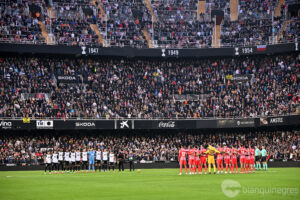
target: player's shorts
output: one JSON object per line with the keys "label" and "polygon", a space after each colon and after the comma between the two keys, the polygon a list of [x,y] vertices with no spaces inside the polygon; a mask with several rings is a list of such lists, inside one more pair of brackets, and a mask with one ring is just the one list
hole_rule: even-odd
{"label": "player's shorts", "polygon": [[255,158],[253,157],[250,158],[250,163],[248,164],[255,164]]}
{"label": "player's shorts", "polygon": [[109,165],[112,166],[114,165],[114,162],[109,162]]}
{"label": "player's shorts", "polygon": [[255,162],[260,162],[260,156],[255,156]]}
{"label": "player's shorts", "polygon": [[95,160],[89,160],[89,164],[92,165],[94,165],[95,164]]}
{"label": "player's shorts", "polygon": [[106,160],[102,162],[104,163],[102,164],[107,165],[108,163],[108,161]]}
{"label": "player's shorts", "polygon": [[261,162],[266,162],[266,156],[262,156],[261,158]]}
{"label": "player's shorts", "polygon": [[244,157],[240,158],[240,163],[246,163],[246,159],[247,158]]}
{"label": "player's shorts", "polygon": [[101,164],[101,160],[96,160],[96,164]]}
{"label": "player's shorts", "polygon": [[202,156],[200,160],[201,164],[206,164],[206,157]]}
{"label": "player's shorts", "polygon": [[232,164],[237,164],[237,158],[232,158],[231,160]]}
{"label": "player's shorts", "polygon": [[250,164],[250,160],[251,160],[250,156],[247,156],[245,162],[246,164]]}
{"label": "player's shorts", "polygon": [[200,158],[198,156],[195,160],[195,163],[193,163],[197,166],[200,165]]}
{"label": "player's shorts", "polygon": [[80,165],[82,163],[80,161],[76,161],[76,165]]}
{"label": "player's shorts", "polygon": [[215,164],[215,161],[214,156],[210,156],[209,154],[208,159],[208,164]]}
{"label": "player's shorts", "polygon": [[195,164],[195,160],[193,159],[189,159],[189,165],[194,165]]}
{"label": "player's shorts", "polygon": [[217,164],[223,164],[223,159],[217,159]]}
{"label": "player's shorts", "polygon": [[186,160],[180,160],[180,165],[186,165],[186,163],[187,165]]}
{"label": "player's shorts", "polygon": [[88,163],[88,161],[82,161],[82,164],[87,165]]}
{"label": "player's shorts", "polygon": [[229,159],[225,159],[225,164],[230,164],[231,160]]}

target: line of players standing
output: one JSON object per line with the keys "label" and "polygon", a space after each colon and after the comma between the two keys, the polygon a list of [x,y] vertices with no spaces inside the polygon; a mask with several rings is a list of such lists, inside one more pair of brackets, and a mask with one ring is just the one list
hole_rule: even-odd
{"label": "line of players standing", "polygon": [[[69,172],[78,172],[81,170],[87,170],[87,169],[91,170],[91,164],[95,172],[94,164],[97,170],[101,171],[101,167],[104,171],[110,170],[114,170],[117,159],[116,160],[116,155],[113,151],[109,151],[105,148],[102,152],[99,148],[95,153],[92,148],[88,153],[85,148],[82,152],[78,149],[77,151],[73,150],[70,152],[64,152],[61,148],[58,152],[53,150],[53,154],[49,150],[44,159],[45,165],[45,174],[48,169],[50,174],[51,171],[58,172],[61,168],[62,173]],[[92,162],[89,161],[94,161]]]}
{"label": "line of players standing", "polygon": [[207,164],[208,162],[209,173],[211,173],[211,164],[214,169],[214,173],[216,173],[215,160],[215,155],[217,160],[217,173],[223,173],[224,169],[224,162],[226,167],[225,174],[227,174],[229,168],[229,173],[238,173],[238,158],[239,158],[241,173],[255,173],[255,168],[260,169],[260,162],[262,162],[264,167],[263,169],[267,171],[267,153],[263,145],[261,151],[256,145],[254,150],[250,145],[249,148],[242,147],[238,148],[230,148],[225,145],[223,147],[219,146],[216,148],[209,146],[207,150],[202,146],[199,148],[196,147],[192,148],[191,146],[188,148],[182,147],[179,153],[178,159],[180,166],[180,171],[179,175],[183,174],[182,173],[182,168],[184,165],[186,174],[188,173],[187,168],[187,162],[189,166],[189,174],[197,174],[197,168],[198,170],[198,174],[202,174],[202,168],[205,167],[205,174],[207,174]]}

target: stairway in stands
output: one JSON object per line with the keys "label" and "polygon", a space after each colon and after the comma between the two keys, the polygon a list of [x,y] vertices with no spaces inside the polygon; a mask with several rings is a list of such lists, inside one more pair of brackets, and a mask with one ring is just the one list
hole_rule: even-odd
{"label": "stairway in stands", "polygon": [[154,13],[153,9],[151,5],[150,0],[144,0],[144,4],[145,4],[148,10],[151,15],[154,22],[157,22],[157,18]]}
{"label": "stairway in stands", "polygon": [[55,12],[52,7],[48,7],[47,10],[48,16],[52,18],[56,18],[56,16]]}
{"label": "stairway in stands", "polygon": [[221,34],[221,25],[216,25],[213,30],[212,45],[213,48],[220,48],[221,44],[220,36]]}
{"label": "stairway in stands", "polygon": [[103,47],[106,47],[106,44],[100,31],[99,32],[99,27],[95,24],[90,24],[91,29],[95,32],[98,37],[100,45],[101,43]]}
{"label": "stairway in stands", "polygon": [[92,0],[92,4],[95,5],[96,5],[96,2],[101,13],[104,18],[105,21],[108,20],[107,16],[101,4],[101,0]]}
{"label": "stairway in stands", "polygon": [[41,21],[38,22],[40,27],[42,31],[42,35],[45,39],[46,44],[50,45],[51,43],[50,38],[49,40],[48,34],[46,30],[45,24]]}
{"label": "stairway in stands", "polygon": [[238,0],[230,0],[230,17],[231,21],[236,21],[238,20],[239,10],[238,12],[238,7],[239,3]]}
{"label": "stairway in stands", "polygon": [[283,26],[279,33],[278,34],[276,38],[275,44],[276,42],[276,45],[279,41],[282,35],[286,28],[289,24],[290,22],[291,24],[291,20],[286,20],[288,21],[285,21]]}
{"label": "stairway in stands", "polygon": [[279,0],[274,14],[274,17],[280,17],[281,15],[281,6],[284,4],[285,0]]}
{"label": "stairway in stands", "polygon": [[199,0],[198,2],[197,17],[198,21],[200,21],[200,14],[205,14],[206,1],[204,0]]}
{"label": "stairway in stands", "polygon": [[145,29],[143,29],[142,32],[144,36],[147,41],[148,46],[149,48],[153,48],[153,45],[152,40],[147,30]]}

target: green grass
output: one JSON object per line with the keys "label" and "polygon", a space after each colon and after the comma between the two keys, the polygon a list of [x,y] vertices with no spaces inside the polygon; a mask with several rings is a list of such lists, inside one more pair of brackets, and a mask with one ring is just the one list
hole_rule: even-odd
{"label": "green grass", "polygon": [[[261,171],[254,174],[233,174],[211,175],[186,175],[178,176],[178,169],[143,169],[140,173],[127,171],[123,172],[113,172],[103,173],[59,174],[46,175],[41,171],[30,171],[0,172],[0,200],[88,200],[99,199],[120,200],[124,199],[133,200],[142,200],[147,199],[156,200],[160,199],[175,200],[197,200],[208,199],[212,200],[233,199],[244,199],[259,200],[266,199],[279,200],[288,199],[293,200],[300,199],[300,168],[269,168],[267,172]],[[228,183],[228,180],[236,181],[240,185],[226,185],[234,192],[240,192],[233,198],[228,198],[222,191],[221,185]],[[265,190],[257,191],[260,187]],[[262,195],[263,191],[267,192]]]}

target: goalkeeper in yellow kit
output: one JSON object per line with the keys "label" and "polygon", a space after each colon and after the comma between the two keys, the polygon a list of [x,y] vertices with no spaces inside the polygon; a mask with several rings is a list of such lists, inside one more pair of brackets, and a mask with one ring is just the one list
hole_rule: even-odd
{"label": "goalkeeper in yellow kit", "polygon": [[215,174],[216,172],[216,168],[214,156],[215,154],[220,153],[220,152],[215,149],[216,148],[210,145],[208,147],[208,151],[207,149],[206,154],[208,154],[208,162],[209,174],[211,174],[211,165],[213,165],[214,171]]}

